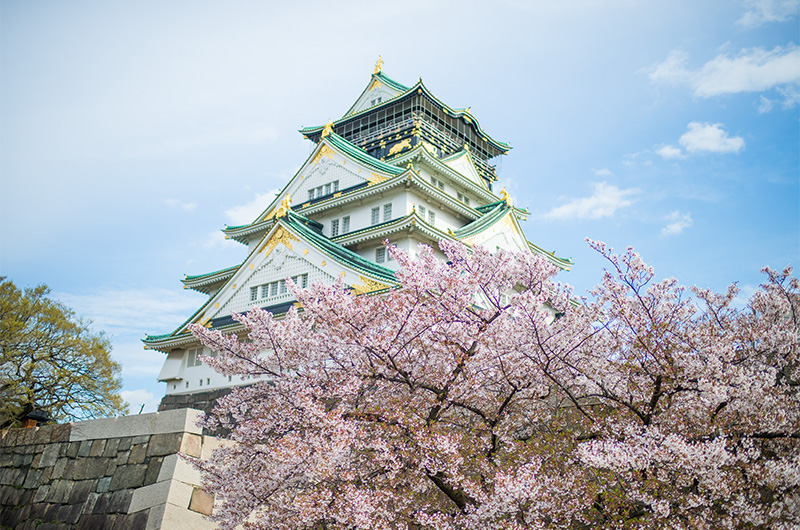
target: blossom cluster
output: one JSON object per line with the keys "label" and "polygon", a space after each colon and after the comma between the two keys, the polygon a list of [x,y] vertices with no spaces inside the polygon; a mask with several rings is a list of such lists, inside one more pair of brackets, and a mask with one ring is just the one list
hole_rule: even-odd
{"label": "blossom cluster", "polygon": [[229,429],[234,443],[216,451],[208,461],[198,461],[206,489],[217,496],[214,518],[224,530],[239,525],[259,529],[320,528],[430,529],[619,528],[796,528],[800,517],[800,371],[799,352],[800,286],[790,271],[765,270],[767,280],[744,309],[737,309],[735,285],[723,294],[681,286],[673,279],[657,280],[654,271],[631,249],[619,256],[600,243],[590,243],[607,258],[608,268],[589,298],[575,300],[571,288],[555,281],[556,269],[541,257],[441,243],[446,263],[424,246],[415,260],[397,249],[389,249],[402,266],[397,276],[403,287],[376,296],[356,296],[341,283],[293,290],[301,306],[279,320],[258,308],[236,317],[248,331],[242,338],[199,327],[193,331],[220,356],[205,360],[224,375],[261,376],[255,384],[234,389],[205,420],[205,427]]}

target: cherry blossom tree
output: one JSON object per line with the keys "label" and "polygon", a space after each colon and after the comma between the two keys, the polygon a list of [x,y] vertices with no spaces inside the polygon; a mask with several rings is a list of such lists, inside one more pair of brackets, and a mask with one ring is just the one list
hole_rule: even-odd
{"label": "cherry blossom tree", "polygon": [[259,376],[259,382],[221,398],[204,426],[230,429],[233,442],[201,463],[205,487],[218,498],[214,517],[226,529],[244,523],[247,528],[507,529],[544,528],[795,528],[800,518],[800,372],[798,357],[799,284],[790,271],[765,270],[767,281],[744,308],[737,308],[735,285],[723,294],[681,287],[674,279],[657,281],[653,272],[632,249],[619,257],[601,243],[590,243],[608,259],[608,271],[589,297],[576,302],[570,287],[555,282],[556,269],[540,257],[479,250],[442,242],[446,263],[424,246],[416,259],[391,248],[402,267],[397,276],[403,288],[370,296],[356,296],[341,284],[294,290],[303,311],[292,310],[280,321],[258,308],[237,317],[247,328],[246,340],[198,327],[193,331],[221,356],[205,360],[224,375]]}

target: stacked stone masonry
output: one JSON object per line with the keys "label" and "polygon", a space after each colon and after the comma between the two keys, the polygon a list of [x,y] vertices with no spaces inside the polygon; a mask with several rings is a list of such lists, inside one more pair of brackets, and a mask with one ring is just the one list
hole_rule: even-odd
{"label": "stacked stone masonry", "polygon": [[178,454],[205,458],[222,442],[210,436],[204,436],[195,424],[200,412],[192,408],[25,429],[0,430],[0,528],[49,530],[54,529],[130,530],[183,529],[201,530],[216,527],[204,517],[213,510],[213,499],[201,490],[199,473]]}

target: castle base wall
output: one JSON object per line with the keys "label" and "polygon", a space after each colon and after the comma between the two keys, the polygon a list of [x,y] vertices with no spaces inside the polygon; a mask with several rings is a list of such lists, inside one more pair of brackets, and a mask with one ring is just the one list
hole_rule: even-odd
{"label": "castle base wall", "polygon": [[183,529],[200,530],[216,527],[204,517],[213,510],[213,499],[200,488],[200,474],[179,453],[204,459],[223,442],[210,436],[204,436],[196,424],[200,410],[180,409],[161,412],[30,428],[0,431],[0,528],[49,530],[56,529],[128,530]]}

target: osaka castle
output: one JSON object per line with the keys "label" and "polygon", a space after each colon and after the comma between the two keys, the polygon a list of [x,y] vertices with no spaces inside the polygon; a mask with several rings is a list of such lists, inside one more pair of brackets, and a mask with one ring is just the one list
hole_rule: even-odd
{"label": "osaka castle", "polygon": [[167,384],[163,404],[172,397],[174,404],[192,404],[191,396],[203,394],[253,382],[220,375],[201,362],[200,356],[210,354],[189,331],[188,325],[198,324],[228,333],[244,334],[244,329],[232,316],[258,306],[280,317],[296,302],[285,281],[289,278],[303,288],[315,282],[333,283],[340,280],[358,295],[375,294],[398,286],[394,274],[398,266],[386,249],[385,241],[414,255],[421,243],[437,248],[440,240],[459,241],[466,245],[540,254],[564,271],[573,264],[541,249],[527,239],[520,224],[530,212],[514,205],[505,190],[495,191],[496,172],[492,161],[510,151],[510,145],[490,137],[467,108],[452,108],[434,96],[421,80],[408,87],[383,74],[380,58],[366,87],[343,116],[324,125],[302,128],[299,132],[315,145],[311,154],[267,208],[249,224],[223,227],[224,236],[245,246],[244,260],[225,269],[184,277],[184,287],[207,294],[208,300],[174,332],[143,338],[145,347],[165,353],[165,361],[157,379]]}

